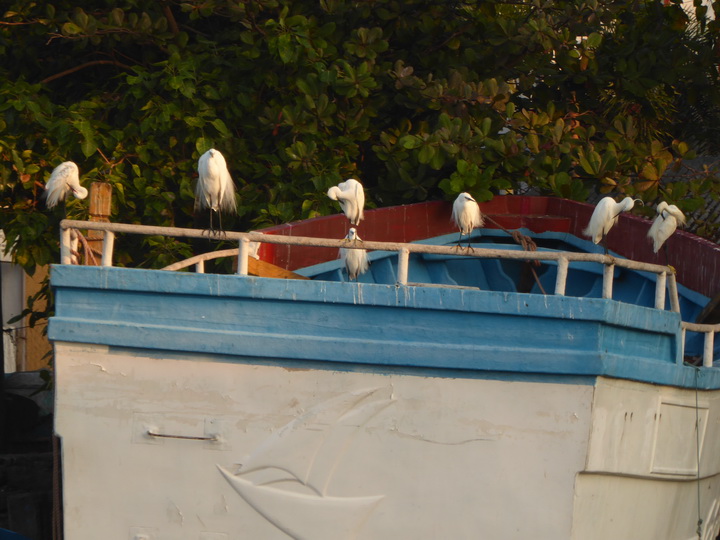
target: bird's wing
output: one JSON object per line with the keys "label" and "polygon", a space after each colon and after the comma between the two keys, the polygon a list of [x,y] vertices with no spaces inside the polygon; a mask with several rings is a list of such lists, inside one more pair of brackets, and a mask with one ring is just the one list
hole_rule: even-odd
{"label": "bird's wing", "polygon": [[369,263],[366,250],[362,249],[349,249],[341,248],[341,258],[344,263],[350,279],[355,279],[360,274],[366,272],[369,268]]}
{"label": "bird's wing", "polygon": [[682,211],[675,205],[668,205],[665,210],[667,212],[675,218],[680,225],[685,225],[686,221],[686,217]]}
{"label": "bird's wing", "polygon": [[357,207],[354,225],[358,225],[361,220],[364,219],[364,207],[365,201],[364,188],[360,182],[355,182],[355,198]]}
{"label": "bird's wing", "polygon": [[664,219],[659,219],[659,226],[653,239],[654,245],[654,251],[657,253],[662,245],[664,244],[675,231],[677,227],[677,221],[673,215],[668,214]]}
{"label": "bird's wing", "polygon": [[75,191],[82,188],[80,184],[79,170],[76,164],[72,162],[67,162],[66,172],[66,181],[68,186]]}
{"label": "bird's wing", "polygon": [[594,230],[598,235],[606,234],[612,226],[617,216],[617,209],[618,203],[610,197],[605,197],[599,201],[593,213],[589,224],[593,226]]}
{"label": "bird's wing", "polygon": [[480,210],[478,203],[473,200],[472,204],[471,202],[473,217],[473,228],[478,228],[484,226],[484,218]]}
{"label": "bird's wing", "polygon": [[656,254],[659,249],[660,245],[659,247],[657,240],[658,232],[664,219],[659,213],[654,220],[646,236],[653,242],[653,249]]}
{"label": "bird's wing", "polygon": [[237,213],[237,204],[235,195],[236,191],[234,183],[228,170],[224,168],[221,181],[222,189],[220,204],[220,208],[227,213]]}
{"label": "bird's wing", "polygon": [[210,161],[211,155],[209,151],[201,155],[198,161],[198,178],[195,190],[195,210],[212,207],[208,191],[208,183],[210,175]]}
{"label": "bird's wing", "polygon": [[[351,191],[353,187],[347,183],[349,182],[341,182],[335,189],[330,188],[327,195],[336,200],[340,203],[342,209],[346,216],[351,222],[354,225],[358,225],[355,219],[357,212],[353,210],[352,204],[354,204],[355,194]],[[331,195],[331,191],[334,196]]]}
{"label": "bird's wing", "polygon": [[605,197],[598,202],[592,214],[587,227],[583,230],[583,234],[591,238],[593,243],[597,244],[602,240],[602,236],[608,232],[614,223],[612,215],[614,206],[616,205],[615,201],[610,197]]}
{"label": "bird's wing", "polygon": [[451,217],[452,221],[454,222],[456,226],[460,227],[460,217],[462,210],[463,202],[459,196],[455,200],[453,204],[452,216]]}

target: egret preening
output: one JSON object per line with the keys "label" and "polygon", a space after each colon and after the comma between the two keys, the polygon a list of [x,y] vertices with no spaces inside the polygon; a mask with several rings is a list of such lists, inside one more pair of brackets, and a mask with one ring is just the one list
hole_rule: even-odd
{"label": "egret preening", "polygon": [[634,199],[627,197],[618,203],[613,198],[608,196],[603,198],[598,202],[587,227],[583,230],[583,234],[591,238],[594,244],[601,243],[606,255],[608,251],[606,240],[607,235],[618,219],[620,213],[631,210],[634,206],[635,201],[642,203],[641,199]]}
{"label": "egret preening", "polygon": [[235,187],[223,156],[218,150],[210,149],[199,158],[198,165],[198,172],[199,176],[196,188],[195,210],[210,208],[210,230],[214,231],[212,213],[218,213],[219,230],[222,231],[221,213],[224,212],[233,214],[237,212],[235,194]]}
{"label": "egret preening", "polygon": [[85,199],[88,194],[88,190],[80,185],[79,170],[77,165],[73,161],[68,161],[62,163],[55,168],[46,184],[45,191],[43,195],[47,208],[53,208],[61,201],[65,200],[70,192],[78,199]]}
{"label": "egret preening", "polygon": [[[360,249],[340,248],[340,258],[344,263],[350,280],[356,279],[358,275],[366,272],[369,268],[369,263],[366,250]],[[350,228],[348,233],[345,239],[349,241],[361,241],[355,228]]]}
{"label": "egret preening", "polygon": [[364,217],[363,213],[365,201],[364,189],[361,183],[355,179],[351,178],[335,186],[331,187],[328,191],[327,194],[330,199],[339,201],[339,202],[344,213],[352,225],[357,226]]}
{"label": "egret preening", "polygon": [[[669,205],[664,201],[657,204],[657,215],[648,233],[648,237],[652,240],[654,253],[658,253],[660,249],[677,228],[678,224],[684,225],[686,220],[685,216],[677,206],[673,205]],[[668,264],[667,247],[665,244],[665,252],[666,264]]]}
{"label": "egret preening", "polygon": [[452,219],[459,229],[460,233],[458,240],[458,247],[463,235],[470,235],[473,229],[484,226],[484,220],[479,208],[478,204],[468,192],[462,192],[455,200],[453,206]]}

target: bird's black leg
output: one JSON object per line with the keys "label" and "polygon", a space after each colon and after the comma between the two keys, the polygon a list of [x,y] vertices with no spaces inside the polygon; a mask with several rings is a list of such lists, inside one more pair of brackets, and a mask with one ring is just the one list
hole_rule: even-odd
{"label": "bird's black leg", "polygon": [[210,209],[209,214],[209,227],[206,231],[208,235],[208,236],[212,236],[214,234],[213,217],[213,211],[214,210]]}
{"label": "bird's black leg", "polygon": [[218,228],[217,234],[220,235],[226,236],[222,224],[222,213],[220,212],[218,212],[219,230]]}
{"label": "bird's black leg", "polygon": [[461,246],[462,232],[460,232],[455,249],[457,250],[461,249]]}
{"label": "bird's black leg", "polygon": [[602,238],[601,243],[604,249],[604,254],[607,255],[608,255],[607,239],[606,235],[603,235]]}
{"label": "bird's black leg", "polygon": [[667,245],[666,243],[663,247],[664,255],[665,253],[666,266],[671,266],[669,265],[669,261]]}

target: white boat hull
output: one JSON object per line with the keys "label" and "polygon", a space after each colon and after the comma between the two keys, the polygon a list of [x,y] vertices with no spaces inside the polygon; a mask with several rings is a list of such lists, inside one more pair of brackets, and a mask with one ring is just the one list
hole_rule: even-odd
{"label": "white boat hull", "polygon": [[[705,540],[717,535],[720,492],[720,391],[698,392],[690,390],[597,377],[561,381],[554,377],[455,378],[397,370],[334,371],[299,364],[297,369],[263,363],[237,363],[233,358],[199,354],[164,353],[56,342],[57,403],[55,427],[63,442],[65,540],[188,539],[201,540],[310,538],[314,540],[480,538],[516,540],[692,539],[701,515]],[[282,429],[303,431],[301,441],[333,428],[325,419],[292,423],[298,417],[349,392],[360,392],[370,388],[392,388],[392,403],[367,420],[357,422],[355,434],[333,454],[303,441],[293,451],[310,456],[326,471],[325,492],[317,497],[294,495],[278,499],[272,491],[285,488],[283,482],[258,487],[252,482],[231,485],[235,469]],[[344,524],[334,529],[326,525],[333,515]],[[696,441],[700,442],[700,470],[697,466]],[[339,517],[350,506],[352,520]],[[695,433],[696,412],[700,427],[699,438]],[[148,431],[171,437],[152,437]],[[285,460],[280,451],[272,459]]]}

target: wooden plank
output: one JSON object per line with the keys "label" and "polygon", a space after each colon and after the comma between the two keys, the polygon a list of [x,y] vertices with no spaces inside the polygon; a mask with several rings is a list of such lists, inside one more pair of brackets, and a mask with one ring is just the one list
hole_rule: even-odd
{"label": "wooden plank", "polygon": [[[248,274],[254,276],[276,278],[309,280],[309,278],[264,261],[249,257],[248,260]],[[170,271],[176,271],[200,263],[222,257],[234,257],[233,270],[235,273],[237,269],[237,264],[238,248],[210,252],[195,256],[164,267],[163,270]]]}
{"label": "wooden plank", "polygon": [[273,278],[308,280],[309,278],[267,262],[250,257],[248,260],[248,273],[253,276]]}
{"label": "wooden plank", "polygon": [[[89,208],[90,221],[99,222],[110,222],[112,194],[112,185],[106,182],[92,182],[90,189],[90,210]],[[101,231],[89,230],[87,235],[88,245],[95,255],[95,258],[86,255],[85,260],[86,265],[100,265],[100,258],[99,254],[102,253],[104,232]]]}
{"label": "wooden plank", "polygon": [[720,323],[720,291],[714,295],[696,319],[695,323],[706,324],[715,324]]}

